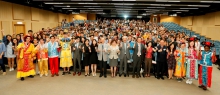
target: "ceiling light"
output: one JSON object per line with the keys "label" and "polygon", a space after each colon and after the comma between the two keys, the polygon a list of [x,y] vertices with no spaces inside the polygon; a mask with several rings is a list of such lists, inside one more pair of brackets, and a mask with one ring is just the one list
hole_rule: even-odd
{"label": "ceiling light", "polygon": [[72,10],[67,10],[70,11],[74,11]]}
{"label": "ceiling light", "polygon": [[63,3],[53,3],[47,2],[49,3],[44,3],[47,4],[65,4]]}
{"label": "ceiling light", "polygon": [[152,16],[156,16],[158,15],[154,15]]}
{"label": "ceiling light", "polygon": [[124,15],[125,20],[128,16],[126,15]]}
{"label": "ceiling light", "polygon": [[66,7],[71,7],[69,5]]}
{"label": "ceiling light", "polygon": [[180,1],[167,1],[170,2],[182,2]]}
{"label": "ceiling light", "polygon": [[214,1],[212,1],[201,1],[199,2],[210,3]]}
{"label": "ceiling light", "polygon": [[174,11],[190,11],[188,10],[171,10]]}
{"label": "ceiling light", "polygon": [[182,9],[200,9],[198,8],[179,8]]}
{"label": "ceiling light", "polygon": [[61,8],[64,9],[78,9],[76,8]]}
{"label": "ceiling light", "polygon": [[143,14],[141,15],[145,15],[147,14]]}
{"label": "ceiling light", "polygon": [[146,7],[149,8],[166,8],[164,7]]}
{"label": "ceiling light", "polygon": [[163,5],[159,5],[162,6],[170,6],[172,5],[165,4]]}
{"label": "ceiling light", "polygon": [[209,7],[211,5],[186,5],[188,6],[192,6],[203,7]]}
{"label": "ceiling light", "polygon": [[181,12],[175,12],[178,13],[183,13]]}

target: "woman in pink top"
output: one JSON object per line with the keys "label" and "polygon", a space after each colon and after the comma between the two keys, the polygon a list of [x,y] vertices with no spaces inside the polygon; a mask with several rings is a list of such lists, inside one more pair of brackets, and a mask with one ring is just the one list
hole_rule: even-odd
{"label": "woman in pink top", "polygon": [[152,56],[154,49],[152,47],[152,42],[148,42],[146,46],[145,45],[146,50],[145,63],[145,75],[146,77],[150,77],[150,72],[152,61]]}

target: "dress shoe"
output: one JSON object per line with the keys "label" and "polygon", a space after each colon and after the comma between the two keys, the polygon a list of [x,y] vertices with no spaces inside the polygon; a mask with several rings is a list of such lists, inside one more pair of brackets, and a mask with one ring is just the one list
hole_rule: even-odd
{"label": "dress shoe", "polygon": [[79,72],[78,75],[79,77],[81,74],[81,72]]}
{"label": "dress shoe", "polygon": [[104,78],[107,78],[107,75],[104,75]]}
{"label": "dress shoe", "polygon": [[27,77],[31,78],[35,78],[34,77],[33,75],[31,75]]}
{"label": "dress shoe", "polygon": [[52,74],[51,77],[54,77],[54,74]]}
{"label": "dress shoe", "polygon": [[135,75],[132,75],[132,78],[135,78]]}
{"label": "dress shoe", "polygon": [[54,75],[59,76],[58,72],[57,74]]}
{"label": "dress shoe", "polygon": [[136,78],[139,78],[139,75],[136,75]]}
{"label": "dress shoe", "polygon": [[126,74],[124,74],[124,77],[126,77]]}
{"label": "dress shoe", "polygon": [[164,77],[161,77],[162,80],[164,80]]}
{"label": "dress shoe", "polygon": [[99,77],[101,78],[103,75],[101,73]]}
{"label": "dress shoe", "polygon": [[19,80],[24,81],[24,77],[20,77],[22,78]]}
{"label": "dress shoe", "polygon": [[161,77],[157,77],[158,81],[160,78]]}
{"label": "dress shoe", "polygon": [[120,78],[122,74],[119,74],[119,76]]}
{"label": "dress shoe", "polygon": [[69,71],[66,73],[71,74],[71,72]]}
{"label": "dress shoe", "polygon": [[205,86],[201,85],[197,87],[202,88]]}
{"label": "dress shoe", "polygon": [[201,89],[206,90],[207,90],[207,86],[206,88],[205,86]]}
{"label": "dress shoe", "polygon": [[65,72],[63,72],[62,75],[65,75]]}
{"label": "dress shoe", "polygon": [[74,72],[73,75],[74,76],[77,74]]}

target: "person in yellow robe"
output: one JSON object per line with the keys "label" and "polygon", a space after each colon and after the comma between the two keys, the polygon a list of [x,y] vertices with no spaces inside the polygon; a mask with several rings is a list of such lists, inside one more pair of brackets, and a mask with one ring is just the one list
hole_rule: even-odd
{"label": "person in yellow robe", "polygon": [[61,66],[64,70],[62,75],[65,75],[65,73],[71,74],[69,70],[69,68],[73,65],[72,62],[71,48],[70,43],[71,39],[69,38],[68,37],[66,31],[64,34],[64,38],[61,39],[60,44],[61,48],[60,63],[60,68]]}
{"label": "person in yellow robe", "polygon": [[17,71],[17,78],[19,78],[21,79],[22,82],[26,76],[27,77],[33,78],[35,74],[35,72],[33,62],[33,58],[35,54],[34,51],[34,46],[31,42],[30,44],[31,38],[31,36],[25,36],[24,38],[24,42],[19,44],[17,47],[18,53]]}

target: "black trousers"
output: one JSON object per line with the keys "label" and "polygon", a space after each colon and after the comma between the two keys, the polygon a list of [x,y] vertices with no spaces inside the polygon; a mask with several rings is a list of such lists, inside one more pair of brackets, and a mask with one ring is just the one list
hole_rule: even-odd
{"label": "black trousers", "polygon": [[137,57],[137,59],[134,59],[133,64],[133,74],[134,76],[136,71],[138,76],[139,74],[140,76],[140,69],[142,61],[141,62],[141,57]]}
{"label": "black trousers", "polygon": [[100,75],[106,75],[107,73],[107,61],[104,61],[102,58],[101,62],[99,59],[100,72]]}
{"label": "black trousers", "polygon": [[3,59],[0,59],[0,65],[4,73],[5,71],[6,73],[6,69],[5,66],[3,62]]}
{"label": "black trousers", "polygon": [[164,73],[164,68],[166,67],[164,67],[166,63],[167,62],[162,62],[158,61],[157,64],[157,77],[162,77]]}

